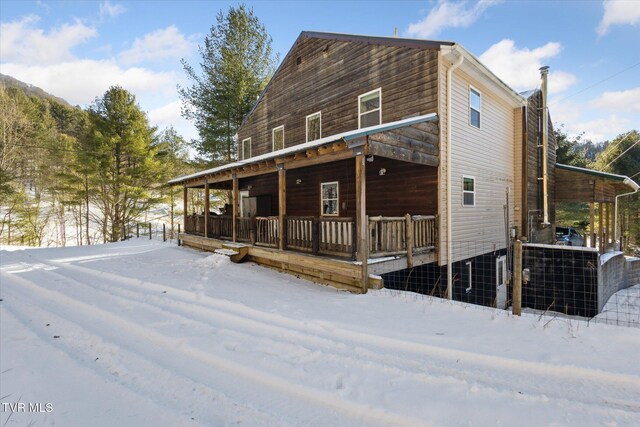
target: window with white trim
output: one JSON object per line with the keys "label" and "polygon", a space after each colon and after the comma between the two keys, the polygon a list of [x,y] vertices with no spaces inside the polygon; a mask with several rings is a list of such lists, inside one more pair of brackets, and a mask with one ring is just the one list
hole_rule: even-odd
{"label": "window with white trim", "polygon": [[321,183],[321,215],[326,216],[338,216],[339,196],[339,187],[338,182],[327,182],[325,183]]}
{"label": "window with white trim", "polygon": [[284,148],[284,126],[282,125],[278,127],[277,127],[272,130],[272,137],[273,151],[276,151]]}
{"label": "window with white trim", "polygon": [[473,87],[469,87],[469,122],[472,127],[480,128],[481,118],[481,93]]}
{"label": "window with white trim", "polygon": [[372,91],[366,93],[358,97],[358,120],[359,128],[364,128],[381,124],[381,87]]}
{"label": "window with white trim", "polygon": [[251,138],[247,138],[242,141],[242,160],[247,159],[251,157]]}
{"label": "window with white trim", "polygon": [[475,178],[470,176],[462,176],[462,202],[463,206],[475,206]]}
{"label": "window with white trim", "polygon": [[310,115],[306,116],[306,142],[313,141],[321,138],[321,112],[317,112]]}

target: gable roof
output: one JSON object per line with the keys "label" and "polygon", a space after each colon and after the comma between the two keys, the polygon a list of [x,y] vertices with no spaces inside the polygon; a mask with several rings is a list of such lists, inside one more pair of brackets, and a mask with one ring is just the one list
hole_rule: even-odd
{"label": "gable roof", "polygon": [[378,36],[357,35],[353,34],[335,33],[311,31],[302,31],[288,52],[259,96],[251,109],[244,118],[241,125],[242,126],[256,109],[260,103],[275,77],[277,76],[283,66],[291,56],[300,42],[305,39],[311,38],[318,39],[348,42],[355,42],[388,46],[427,49],[439,49],[441,45],[452,46],[456,43],[449,41],[443,41],[405,38]]}

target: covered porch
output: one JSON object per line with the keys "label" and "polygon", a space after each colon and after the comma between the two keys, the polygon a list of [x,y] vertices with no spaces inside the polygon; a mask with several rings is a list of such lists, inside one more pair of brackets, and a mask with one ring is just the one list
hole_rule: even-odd
{"label": "covered porch", "polygon": [[[435,261],[437,238],[437,205],[438,136],[437,115],[431,114],[349,132],[294,146],[171,181],[184,187],[185,230],[181,237],[185,244],[211,250],[232,242],[248,247],[248,259],[352,291],[365,292],[375,278],[370,276]],[[221,216],[211,212],[209,192],[214,189],[231,191],[231,203]],[[204,192],[204,212],[188,214],[187,207],[189,192],[195,190]],[[344,273],[349,285],[331,279]]]}
{"label": "covered porch", "polygon": [[562,164],[556,164],[556,171],[555,196],[556,202],[574,202],[589,203],[589,247],[596,248],[602,253],[615,247],[617,238],[620,232],[616,216],[616,202],[619,195],[630,194],[638,191],[639,187],[637,183],[625,176]]}

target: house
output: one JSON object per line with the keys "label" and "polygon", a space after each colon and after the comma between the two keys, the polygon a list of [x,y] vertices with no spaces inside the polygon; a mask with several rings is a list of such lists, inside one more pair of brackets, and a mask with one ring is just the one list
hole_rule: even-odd
{"label": "house", "polygon": [[[381,283],[378,275],[419,267],[439,273],[438,282],[449,297],[490,286],[494,296],[506,282],[507,254],[512,238],[525,236],[531,240],[551,244],[554,236],[555,143],[543,89],[520,95],[503,82],[460,45],[452,42],[311,32],[302,32],[237,132],[238,158],[236,162],[174,179],[169,183],[185,187],[185,231],[181,236],[183,244],[210,250],[225,248],[247,259],[323,283],[361,293]],[[226,215],[186,215],[187,191],[205,191],[205,212],[209,212],[209,190],[231,190],[231,211]]]}

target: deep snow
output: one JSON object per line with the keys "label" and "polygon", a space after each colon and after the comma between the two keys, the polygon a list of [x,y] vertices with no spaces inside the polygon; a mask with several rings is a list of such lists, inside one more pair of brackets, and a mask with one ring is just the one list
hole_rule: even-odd
{"label": "deep snow", "polygon": [[[0,425],[112,426],[307,425],[447,425],[640,425],[640,330],[558,318],[550,321],[532,313],[513,318],[510,313],[396,291],[373,291],[366,295],[354,295],[297,279],[251,263],[233,264],[225,257],[142,239],[115,244],[67,248],[0,251],[0,402]],[[42,412],[11,412],[9,405],[40,403]]]}

